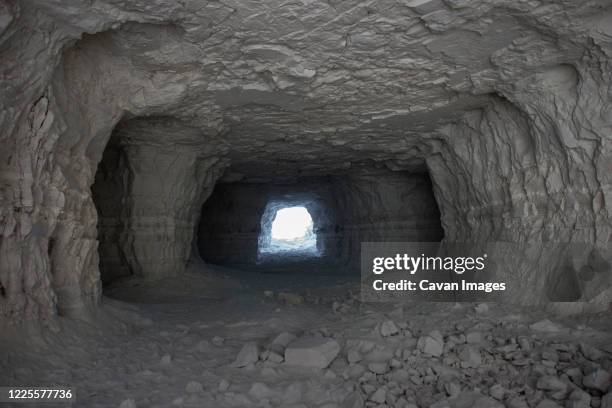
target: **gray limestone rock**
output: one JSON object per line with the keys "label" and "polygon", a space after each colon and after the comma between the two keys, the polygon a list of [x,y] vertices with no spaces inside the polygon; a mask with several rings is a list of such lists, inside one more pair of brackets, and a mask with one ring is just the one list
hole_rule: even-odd
{"label": "gray limestone rock", "polygon": [[243,346],[236,357],[235,361],[232,364],[233,367],[241,368],[257,362],[259,358],[259,348],[256,342],[248,342]]}
{"label": "gray limestone rock", "polygon": [[603,369],[596,369],[590,373],[585,375],[583,379],[583,385],[587,388],[597,390],[602,392],[606,392],[612,384],[612,377],[609,372]]}
{"label": "gray limestone rock", "polygon": [[296,340],[288,345],[285,351],[285,361],[287,364],[306,367],[325,368],[334,360],[340,351],[340,347],[337,341],[331,338],[315,337],[305,337]]}
{"label": "gray limestone rock", "polygon": [[442,335],[438,331],[434,331],[426,335],[419,338],[417,344],[417,348],[422,352],[429,355],[437,357],[443,354],[444,342]]}

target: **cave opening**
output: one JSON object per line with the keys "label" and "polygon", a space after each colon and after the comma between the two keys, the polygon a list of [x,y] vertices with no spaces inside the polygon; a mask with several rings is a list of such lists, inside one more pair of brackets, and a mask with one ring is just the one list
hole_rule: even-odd
{"label": "cave opening", "polygon": [[[401,242],[440,242],[444,236],[440,214],[429,175],[425,172],[398,172],[367,168],[366,170],[300,178],[295,180],[249,179],[227,181],[223,178],[217,183],[213,192],[203,206],[198,229],[198,248],[204,263],[259,271],[288,273],[294,270],[309,270],[308,274],[321,273],[342,273],[359,274],[359,256],[362,242],[372,241]],[[275,221],[282,221],[283,210],[291,210],[300,215],[288,217],[289,225],[300,227],[300,238],[292,242],[285,239],[275,240],[273,232]],[[304,223],[308,224],[304,235]]]}
{"label": "cave opening", "polygon": [[319,255],[317,248],[317,238],[316,234],[313,230],[313,220],[307,208],[303,206],[288,206],[276,203],[269,203],[266,208],[262,217],[262,227],[259,239],[259,259],[263,259],[267,255],[299,254],[306,257]]}

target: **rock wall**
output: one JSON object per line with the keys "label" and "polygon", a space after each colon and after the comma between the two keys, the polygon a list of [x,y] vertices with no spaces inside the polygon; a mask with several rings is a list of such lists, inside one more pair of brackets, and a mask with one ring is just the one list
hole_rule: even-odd
{"label": "rock wall", "polygon": [[98,231],[100,243],[102,282],[124,275],[136,275],[151,279],[170,276],[182,273],[191,254],[192,244],[201,206],[211,193],[215,182],[223,172],[226,163],[218,158],[219,151],[200,131],[168,118],[132,119],[120,124],[113,135],[112,147],[108,149],[98,171],[92,190],[99,216]]}
{"label": "rock wall", "polygon": [[342,215],[338,222],[343,233],[341,256],[354,265],[359,265],[361,242],[437,242],[443,239],[444,232],[440,224],[440,214],[428,174],[412,174],[379,170],[362,174],[354,174],[348,177],[337,179],[334,184],[334,190],[339,201]]}
{"label": "rock wall", "polygon": [[[486,244],[500,243],[488,253],[500,266],[492,279],[508,282],[507,299],[533,304],[567,301],[585,301],[606,306],[612,293],[612,257],[610,213],[610,173],[612,163],[608,136],[595,136],[592,130],[576,128],[574,124],[602,120],[599,118],[574,118],[591,110],[579,105],[582,99],[577,91],[575,71],[562,67],[549,71],[541,77],[548,89],[560,91],[556,100],[541,101],[542,83],[530,83],[528,88],[532,93],[524,99],[530,103],[522,108],[502,98],[494,101],[491,107],[468,115],[459,123],[446,128],[432,145],[433,153],[427,159],[442,214],[442,221],[448,241],[473,243],[473,251],[484,253]],[[593,256],[606,260],[596,278],[582,272],[593,269],[590,260]],[[544,105],[559,107],[543,114]],[[595,106],[607,106],[607,101],[599,100]],[[569,289],[573,294],[568,298],[566,294]],[[530,110],[539,105],[541,110]]]}

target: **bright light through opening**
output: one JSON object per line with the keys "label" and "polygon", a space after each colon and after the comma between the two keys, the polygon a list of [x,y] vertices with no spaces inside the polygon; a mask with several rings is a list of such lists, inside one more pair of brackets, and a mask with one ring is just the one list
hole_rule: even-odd
{"label": "bright light through opening", "polygon": [[312,219],[305,207],[290,207],[278,210],[272,223],[271,236],[272,240],[294,240],[303,239],[312,234],[313,226]]}
{"label": "bright light through opening", "polygon": [[285,256],[289,255],[306,257],[319,256],[320,252],[317,248],[317,238],[314,229],[312,217],[305,206],[299,206],[283,207],[277,203],[271,203],[265,211],[262,217],[262,232],[259,238],[259,249],[258,251],[260,259],[265,256],[275,254]]}

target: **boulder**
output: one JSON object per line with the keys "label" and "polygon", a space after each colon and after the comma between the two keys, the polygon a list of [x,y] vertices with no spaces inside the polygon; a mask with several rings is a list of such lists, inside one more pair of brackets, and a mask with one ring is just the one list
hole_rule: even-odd
{"label": "boulder", "polygon": [[257,362],[259,358],[259,350],[257,344],[254,342],[249,342],[244,345],[238,354],[232,366],[237,368],[244,367],[248,366],[249,364],[253,364]]}
{"label": "boulder", "polygon": [[285,364],[307,367],[320,368],[326,368],[336,357],[340,351],[340,347],[337,341],[331,338],[317,337],[303,337],[289,344],[285,351]]}

